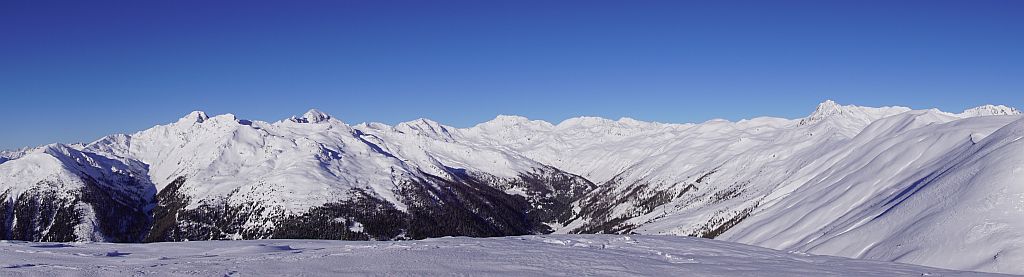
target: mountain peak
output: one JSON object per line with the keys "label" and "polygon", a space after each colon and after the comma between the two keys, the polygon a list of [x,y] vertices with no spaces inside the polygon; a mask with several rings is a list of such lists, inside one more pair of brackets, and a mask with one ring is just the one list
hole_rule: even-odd
{"label": "mountain peak", "polygon": [[205,112],[196,110],[198,111],[193,111],[185,116],[178,120],[178,122],[196,123],[200,123],[204,122],[209,119],[209,118]]}
{"label": "mountain peak", "polygon": [[432,120],[424,118],[420,118],[415,120],[400,123],[395,126],[395,130],[403,133],[425,135],[434,138],[442,139],[447,141],[452,138],[451,134],[446,126]]}
{"label": "mountain peak", "polygon": [[515,115],[498,115],[493,119],[473,126],[472,129],[489,130],[529,129],[534,130],[545,130],[554,127],[554,125],[548,122],[541,120],[532,120],[526,117]]}
{"label": "mountain peak", "polygon": [[514,115],[498,115],[492,121],[492,122],[499,123],[505,123],[509,125],[519,124],[523,123],[530,122],[530,119],[527,118],[522,116]]}
{"label": "mountain peak", "polygon": [[811,115],[811,117],[823,117],[838,114],[843,114],[843,106],[840,105],[832,100],[826,100],[819,104],[815,110]]}
{"label": "mountain peak", "polygon": [[319,110],[315,109],[310,109],[300,118],[293,117],[291,120],[298,123],[317,123],[324,122],[332,118],[330,115]]}
{"label": "mountain peak", "polygon": [[526,117],[515,115],[498,115],[494,119],[477,125],[480,126],[507,127],[512,126],[524,126],[528,125],[533,126],[546,126],[550,128],[551,124],[545,121],[539,120],[532,120]]}
{"label": "mountain peak", "polygon": [[563,121],[558,124],[559,127],[563,127],[578,126],[589,127],[613,123],[616,122],[605,118],[592,116],[581,116],[567,119]]}
{"label": "mountain peak", "polygon": [[306,112],[303,116],[306,120],[312,123],[316,123],[324,121],[331,118],[331,116],[323,112],[316,109],[310,109],[310,110]]}
{"label": "mountain peak", "polygon": [[962,117],[992,116],[993,115],[1017,115],[1022,113],[1019,110],[1015,108],[1002,105],[992,105],[990,104],[968,109],[959,114]]}
{"label": "mountain peak", "polygon": [[398,129],[429,129],[444,128],[444,126],[437,122],[429,119],[424,118],[420,118],[411,121],[403,122],[397,124],[396,127]]}
{"label": "mountain peak", "polygon": [[874,120],[908,111],[910,111],[910,108],[897,106],[875,107],[866,107],[851,105],[841,105],[831,100],[826,100],[819,104],[815,110],[807,117],[800,120],[799,125],[805,125],[824,120],[825,119],[840,116],[849,120],[859,121],[863,123],[869,123]]}

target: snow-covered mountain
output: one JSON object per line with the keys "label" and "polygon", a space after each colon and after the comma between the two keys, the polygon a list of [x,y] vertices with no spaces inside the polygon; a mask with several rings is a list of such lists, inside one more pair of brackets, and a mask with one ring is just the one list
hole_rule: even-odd
{"label": "snow-covered mountain", "polygon": [[16,153],[13,159],[0,164],[0,237],[7,239],[46,241],[92,240],[105,241],[139,241],[147,233],[151,220],[149,214],[155,189],[146,177],[136,173],[146,165],[136,161],[111,158],[93,153],[83,152],[64,145],[54,144]]}
{"label": "snow-covered mountain", "polygon": [[1024,259],[1024,170],[1024,121],[1019,116],[971,118],[952,121],[923,111],[884,119],[871,125],[849,143],[818,160],[798,175],[805,176],[791,183],[800,187],[769,196],[774,205],[768,205],[725,235],[724,239],[776,248],[834,255],[976,270],[1023,273]]}
{"label": "snow-covered mountain", "polygon": [[3,195],[2,238],[32,240],[162,241],[216,239],[298,238],[386,240],[454,235],[487,236],[556,233],[628,233],[702,236],[802,252],[915,263],[947,268],[1024,273],[1024,179],[1019,175],[1024,163],[1024,150],[1017,141],[1024,135],[1024,119],[1015,108],[987,105],[959,113],[892,107],[874,108],[842,105],[826,100],[804,119],[760,118],[737,121],[713,120],[697,124],[675,124],[583,117],[553,123],[506,115],[470,128],[453,128],[424,118],[391,126],[377,123],[350,125],[319,110],[272,123],[194,112],[174,122],[134,133],[112,135],[85,145],[54,145],[0,153],[0,191]]}
{"label": "snow-covered mountain", "polygon": [[[430,136],[425,131],[441,125],[423,120],[391,126],[368,124],[353,127],[314,109],[302,116],[272,123],[239,119],[230,114],[211,117],[196,111],[170,124],[158,126],[137,133],[112,135],[76,148],[60,145],[44,147],[0,165],[0,184],[13,211],[4,215],[11,231],[20,234],[19,225],[29,221],[20,211],[36,208],[20,204],[25,192],[57,187],[31,199],[38,202],[47,197],[82,198],[81,188],[97,180],[104,193],[138,202],[132,207],[153,215],[151,221],[138,221],[151,229],[144,233],[146,241],[217,239],[291,238],[364,239],[424,238],[451,235],[486,236],[547,233],[574,217],[569,205],[595,186],[587,180],[510,152],[447,141]],[[32,240],[93,240],[138,241],[137,237],[113,237],[103,230],[92,228],[92,233],[50,238],[51,225],[69,224],[78,229],[97,219],[85,211],[100,204],[83,205],[67,200],[79,219],[39,225],[37,233],[3,237]]]}

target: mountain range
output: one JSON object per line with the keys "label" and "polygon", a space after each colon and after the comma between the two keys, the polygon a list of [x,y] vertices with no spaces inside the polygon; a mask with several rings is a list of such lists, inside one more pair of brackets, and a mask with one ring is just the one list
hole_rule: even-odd
{"label": "mountain range", "polygon": [[230,114],[211,116],[197,110],[173,122],[130,134],[114,134],[86,144],[56,144],[0,152],[0,239],[52,241],[156,242],[161,241],[286,238],[362,240],[397,240],[449,236],[496,236],[559,233],[657,234],[705,237],[797,252],[911,263],[944,268],[1024,274],[1024,140],[1024,119],[1016,108],[988,105],[956,113],[900,107],[861,107],[824,101],[807,117],[795,119],[764,117],[738,121],[712,120],[697,124],[675,124],[580,116],[556,124],[517,116],[501,116],[469,128],[453,128],[425,118],[391,125],[376,123],[349,124],[318,110],[275,122],[242,119]]}

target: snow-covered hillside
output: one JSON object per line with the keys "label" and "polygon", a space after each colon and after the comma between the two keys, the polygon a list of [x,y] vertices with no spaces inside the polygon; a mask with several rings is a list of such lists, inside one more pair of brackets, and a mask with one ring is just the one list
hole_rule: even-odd
{"label": "snow-covered hillside", "polygon": [[138,241],[147,233],[150,222],[149,212],[155,189],[146,177],[136,173],[146,166],[134,160],[114,159],[93,153],[83,152],[64,145],[53,144],[21,152],[0,166],[0,238],[9,239],[55,241],[83,240],[104,241]]}
{"label": "snow-covered hillside", "polygon": [[489,238],[442,238],[417,241],[379,242],[352,242],[305,240],[216,241],[139,244],[77,243],[72,244],[0,242],[0,270],[7,276],[107,276],[140,275],[196,276],[337,276],[341,275],[406,276],[464,275],[477,276],[823,276],[1000,276],[996,274],[962,272],[897,263],[862,260],[781,251],[728,242],[686,237],[587,235],[556,235]]}
{"label": "snow-covered hillside", "polygon": [[487,236],[569,233],[667,234],[721,239],[786,250],[930,265],[940,267],[1024,274],[1024,179],[1019,176],[1024,159],[1019,140],[1024,134],[1024,119],[1015,108],[988,105],[956,113],[900,107],[861,107],[826,101],[799,120],[763,117],[735,122],[716,119],[702,123],[676,124],[582,117],[555,123],[505,115],[469,128],[454,128],[424,118],[391,126],[378,123],[349,124],[317,110],[273,123],[193,112],[174,122],[131,134],[117,134],[83,145],[53,145],[0,153],[1,238],[49,241],[168,241],[221,239],[304,238],[359,240],[414,239],[454,235]]}
{"label": "snow-covered hillside", "polygon": [[725,239],[782,249],[966,269],[1022,273],[1024,261],[1024,162],[1024,121],[1018,117],[984,117],[941,123],[925,112],[881,120],[873,124],[852,142],[805,169],[808,179],[795,181],[801,187],[784,194],[780,192],[770,205],[726,234]]}

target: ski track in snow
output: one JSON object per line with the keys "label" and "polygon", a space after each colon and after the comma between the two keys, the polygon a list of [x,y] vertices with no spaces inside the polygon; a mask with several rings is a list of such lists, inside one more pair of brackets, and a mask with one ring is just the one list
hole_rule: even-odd
{"label": "ski track in snow", "polygon": [[904,264],[787,252],[734,243],[689,237],[660,236],[582,235],[552,235],[490,238],[449,237],[416,241],[375,242],[302,240],[213,241],[140,244],[0,242],[0,276],[125,276],[148,275],[173,276],[318,276],[363,275],[409,276],[440,275],[488,276],[503,275],[526,276],[860,276],[1003,276],[998,274],[956,271]]}

